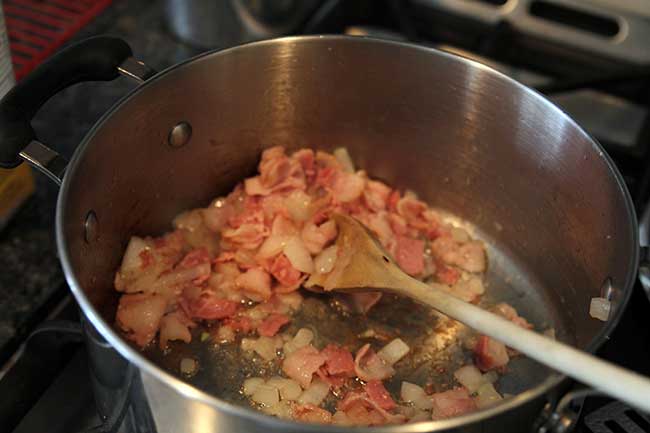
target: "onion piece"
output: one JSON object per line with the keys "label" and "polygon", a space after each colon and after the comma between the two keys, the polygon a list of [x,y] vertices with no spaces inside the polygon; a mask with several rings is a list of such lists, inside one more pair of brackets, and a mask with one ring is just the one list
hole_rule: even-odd
{"label": "onion piece", "polygon": [[478,408],[482,408],[494,405],[504,398],[499,394],[491,383],[486,383],[480,386],[476,392],[475,402]]}
{"label": "onion piece", "polygon": [[319,379],[317,379],[312,381],[308,388],[304,390],[298,399],[298,403],[302,405],[311,404],[319,406],[329,393],[330,385]]}
{"label": "onion piece", "polygon": [[278,389],[274,387],[267,384],[260,384],[255,390],[251,397],[254,402],[261,404],[265,406],[273,406],[279,403],[280,399]]}
{"label": "onion piece", "polygon": [[299,383],[291,379],[275,376],[268,380],[266,383],[279,389],[281,400],[289,400],[293,401],[300,397],[302,389]]}
{"label": "onion piece", "polygon": [[591,299],[589,313],[591,317],[602,321],[606,321],[608,320],[611,308],[611,302],[605,298],[595,297]]}
{"label": "onion piece", "polygon": [[476,392],[483,384],[488,383],[481,372],[476,366],[472,365],[467,365],[460,368],[454,372],[454,376],[458,382],[466,388],[467,388],[470,393]]}
{"label": "onion piece", "polygon": [[194,374],[197,370],[198,365],[197,361],[191,358],[182,358],[180,364],[180,372],[185,375],[190,375]]}
{"label": "onion piece", "polygon": [[484,383],[489,383],[493,384],[498,380],[499,376],[497,372],[493,370],[483,374],[483,379]]}
{"label": "onion piece", "polygon": [[314,335],[312,331],[306,328],[302,328],[297,331],[295,336],[289,341],[285,343],[283,349],[285,356],[311,343],[314,337]]}
{"label": "onion piece", "polygon": [[267,414],[275,416],[279,418],[286,419],[292,419],[292,409],[290,403],[286,401],[281,401],[276,404],[272,406],[263,406],[262,411]]}
{"label": "onion piece", "polygon": [[355,173],[355,168],[351,157],[349,153],[345,147],[339,147],[334,150],[333,153],[334,156],[343,167],[344,171],[351,173]]}
{"label": "onion piece", "polygon": [[314,261],[315,272],[322,274],[326,274],[332,271],[337,257],[337,248],[336,244],[322,250],[315,258]]}
{"label": "onion piece", "polygon": [[293,267],[301,272],[310,273],[314,272],[314,264],[309,252],[302,241],[299,237],[292,237],[287,242],[283,249],[283,252]]}
{"label": "onion piece", "polygon": [[277,336],[273,337],[269,337],[261,336],[258,340],[246,338],[242,339],[241,346],[242,350],[249,351],[254,351],[266,361],[271,361],[277,357],[277,349],[282,347],[282,338]]}
{"label": "onion piece", "polygon": [[378,356],[389,365],[393,365],[407,355],[410,350],[409,346],[405,342],[399,338],[395,338],[381,349],[377,353]]}
{"label": "onion piece", "polygon": [[301,190],[297,190],[289,194],[284,201],[285,206],[289,214],[293,220],[303,222],[309,219],[311,215],[311,197]]}
{"label": "onion piece", "polygon": [[253,377],[245,380],[243,386],[243,393],[248,396],[252,396],[259,386],[264,384],[265,382],[263,378],[259,377]]}
{"label": "onion piece", "polygon": [[402,400],[406,402],[412,403],[415,407],[422,410],[431,409],[433,404],[431,397],[427,395],[423,388],[415,384],[409,382],[403,381],[401,387],[400,395]]}
{"label": "onion piece", "polygon": [[262,244],[260,248],[257,253],[257,257],[261,259],[265,259],[273,257],[279,254],[284,249],[288,242],[290,238],[289,236],[277,235],[272,235],[265,240]]}

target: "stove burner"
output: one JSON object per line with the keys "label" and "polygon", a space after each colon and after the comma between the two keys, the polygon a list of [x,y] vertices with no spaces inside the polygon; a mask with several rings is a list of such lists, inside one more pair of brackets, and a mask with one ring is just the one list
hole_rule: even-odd
{"label": "stove burner", "polygon": [[591,433],[650,433],[650,416],[641,413],[620,402],[612,402],[591,413],[584,418],[585,427],[589,429]]}

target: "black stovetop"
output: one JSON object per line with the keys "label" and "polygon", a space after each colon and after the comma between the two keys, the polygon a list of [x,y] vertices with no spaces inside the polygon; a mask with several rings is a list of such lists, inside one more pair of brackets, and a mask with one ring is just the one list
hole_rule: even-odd
{"label": "black stovetop", "polygon": [[[99,424],[93,403],[83,345],[76,333],[58,332],[43,333],[24,344],[27,335],[47,319],[78,320],[76,306],[68,294],[57,259],[53,233],[53,221],[57,189],[44,177],[37,175],[37,193],[0,235],[0,338],[0,365],[5,364],[0,374],[0,431],[20,433],[41,431],[70,433],[81,431]],[[103,33],[110,33],[124,38],[131,44],[137,57],[159,70],[199,53],[199,49],[188,46],[171,35],[164,24],[162,0],[147,2],[116,0],[105,12],[87,26],[75,39]],[[47,103],[36,118],[34,125],[40,139],[70,157],[76,145],[96,120],[134,85],[122,78],[112,83],[85,83],[66,90]],[[406,16],[408,9],[401,3],[389,0],[352,2],[332,1],[323,2],[329,11],[305,23],[300,33],[341,33],[351,26],[365,26],[390,30],[400,38],[429,45],[444,42],[445,31],[433,32],[421,29],[434,23]],[[650,376],[650,302],[638,285],[617,329],[600,350],[599,355],[621,365]],[[576,431],[582,433],[650,432],[650,424],[631,415],[638,428],[631,430],[625,409],[612,405],[609,399],[587,398]],[[629,154],[605,143],[624,175],[640,209],[650,195],[650,157],[645,153]],[[488,56],[507,49],[508,40],[500,36],[499,43],[464,47]],[[639,136],[639,141],[647,141],[650,128],[646,124],[645,133]],[[638,95],[649,90],[645,85],[630,92]],[[611,89],[620,97],[621,89]],[[505,29],[506,37],[515,37]],[[639,149],[644,149],[646,143],[640,143]],[[499,55],[499,60],[509,57]]]}

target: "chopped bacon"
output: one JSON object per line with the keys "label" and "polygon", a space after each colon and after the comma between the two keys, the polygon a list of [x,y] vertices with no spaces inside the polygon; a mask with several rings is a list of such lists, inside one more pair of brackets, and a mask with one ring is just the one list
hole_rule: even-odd
{"label": "chopped bacon", "polygon": [[235,280],[236,285],[241,289],[248,298],[257,301],[268,300],[271,296],[271,282],[270,275],[260,267],[256,267],[250,269],[238,276]]}
{"label": "chopped bacon", "polygon": [[456,269],[445,265],[440,262],[436,267],[435,276],[440,282],[451,286],[452,285],[456,284],[460,277],[460,272]]}
{"label": "chopped bacon", "polygon": [[423,257],[424,249],[424,241],[410,238],[402,236],[398,236],[395,258],[399,266],[407,273],[411,275],[416,275],[422,273],[424,266],[424,261]]}
{"label": "chopped bacon", "polygon": [[443,419],[452,417],[476,410],[476,404],[469,394],[467,389],[460,387],[447,391],[433,394],[431,397],[433,402],[432,419]]}
{"label": "chopped bacon", "polygon": [[397,205],[401,198],[401,196],[398,190],[393,190],[389,196],[387,200],[387,207],[389,211],[393,212],[397,212]]}
{"label": "chopped bacon", "polygon": [[378,380],[371,380],[366,383],[365,388],[364,388],[369,398],[373,401],[380,407],[386,410],[390,410],[395,408],[396,404],[389,393],[385,388],[382,382]]}
{"label": "chopped bacon", "polygon": [[427,204],[415,198],[411,195],[407,194],[399,200],[396,205],[396,209],[398,214],[404,218],[410,224],[414,223],[423,218],[422,216],[423,212],[427,210]]}
{"label": "chopped bacon", "polygon": [[371,211],[378,211],[386,209],[388,200],[391,190],[388,186],[381,182],[369,180],[366,183],[366,187],[363,192],[363,198],[366,205]]}
{"label": "chopped bacon", "polygon": [[297,160],[300,164],[304,172],[308,182],[312,182],[316,174],[315,167],[315,158],[313,150],[309,149],[300,149],[292,154],[291,158]]}
{"label": "chopped bacon", "polygon": [[431,245],[433,252],[443,261],[448,264],[457,266],[470,272],[484,272],[486,267],[486,260],[485,251],[483,245],[480,241],[472,241],[464,243],[456,242],[451,236],[441,236],[434,240]]}
{"label": "chopped bacon", "polygon": [[344,375],[348,377],[354,376],[354,360],[352,354],[347,350],[335,344],[329,344],[320,352],[326,357],[325,366],[326,371],[330,375]]}
{"label": "chopped bacon", "polygon": [[311,345],[307,345],[289,354],[284,360],[282,366],[283,372],[289,377],[300,383],[303,388],[307,388],[312,380],[313,374],[317,372],[322,365],[326,362],[327,358]]}
{"label": "chopped bacon", "polygon": [[290,318],[283,314],[271,314],[257,327],[258,333],[263,336],[271,337],[277,334],[278,331],[285,325],[290,322]]}
{"label": "chopped bacon", "polygon": [[146,346],[155,336],[159,328],[167,303],[164,297],[156,294],[141,294],[130,294],[122,295],[117,309],[116,320],[121,329],[128,333],[127,337],[136,343],[140,348]]}
{"label": "chopped bacon", "polygon": [[253,324],[251,318],[244,316],[235,317],[226,319],[224,323],[229,326],[235,331],[246,333],[250,332],[253,328]]}
{"label": "chopped bacon", "polygon": [[292,418],[297,421],[309,423],[326,424],[330,424],[332,421],[332,414],[328,411],[312,404],[308,404],[304,405],[294,405],[291,412]]}
{"label": "chopped bacon", "polygon": [[187,311],[189,316],[192,318],[210,320],[214,320],[223,319],[234,315],[237,311],[239,303],[233,301],[221,298],[211,292],[207,291],[202,293],[199,297],[188,302]]}
{"label": "chopped bacon", "polygon": [[506,366],[509,361],[509,358],[506,347],[504,344],[486,336],[480,336],[477,341],[474,349],[475,355],[475,362],[478,368],[485,371],[502,368]]}
{"label": "chopped bacon", "polygon": [[287,257],[283,254],[278,254],[270,268],[271,275],[282,285],[286,287],[293,287],[301,281],[301,272],[293,267]]}
{"label": "chopped bacon", "polygon": [[519,315],[515,308],[506,303],[498,303],[494,308],[495,312],[508,320],[521,327],[525,329],[533,329],[533,325],[524,318]]}
{"label": "chopped bacon", "polygon": [[364,381],[377,380],[383,380],[392,376],[395,372],[393,368],[385,363],[370,347],[370,344],[366,344],[360,348],[355,357],[355,371],[358,377]]}
{"label": "chopped bacon", "polygon": [[376,425],[400,423],[405,421],[405,417],[399,414],[395,415],[390,413],[378,405],[375,401],[368,397],[366,392],[351,391],[337,405],[338,410],[344,411],[353,425]]}
{"label": "chopped bacon", "polygon": [[227,228],[222,233],[222,238],[247,249],[254,249],[260,246],[263,241],[269,234],[269,229],[265,226],[263,222],[255,222],[253,223],[246,223],[242,224],[237,228]]}

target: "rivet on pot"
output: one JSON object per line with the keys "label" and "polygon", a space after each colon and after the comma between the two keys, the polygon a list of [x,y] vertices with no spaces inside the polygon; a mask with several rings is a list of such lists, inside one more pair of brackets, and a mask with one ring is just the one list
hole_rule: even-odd
{"label": "rivet on pot", "polygon": [[613,286],[612,279],[608,276],[604,281],[601,286],[600,293],[601,297],[606,299],[609,301],[611,301],[614,295],[615,289]]}
{"label": "rivet on pot", "polygon": [[84,224],[84,238],[85,242],[89,244],[93,243],[97,240],[98,236],[98,222],[97,217],[94,211],[90,210],[87,214]]}
{"label": "rivet on pot", "polygon": [[171,147],[178,148],[183,146],[187,144],[191,137],[192,133],[192,129],[189,123],[185,121],[181,121],[172,128],[168,136],[168,143]]}

